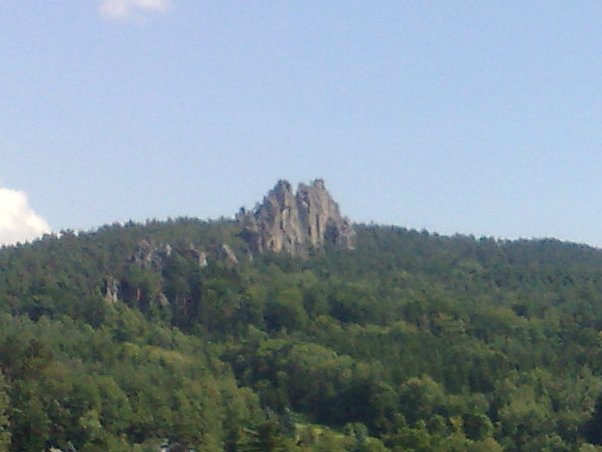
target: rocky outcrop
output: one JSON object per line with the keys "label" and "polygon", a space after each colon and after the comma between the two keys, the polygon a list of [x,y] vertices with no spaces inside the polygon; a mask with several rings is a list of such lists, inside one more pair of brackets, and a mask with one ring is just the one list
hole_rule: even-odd
{"label": "rocky outcrop", "polygon": [[348,249],[353,247],[354,232],[348,220],[341,215],[338,205],[327,191],[323,180],[317,179],[308,185],[300,183],[295,194],[289,181],[280,180],[253,212],[249,212],[242,208],[236,218],[243,228],[242,236],[254,252],[287,252],[293,255],[304,255],[311,249],[316,249],[329,245],[342,249]]}
{"label": "rocky outcrop", "polygon": [[112,303],[116,303],[119,301],[120,293],[120,285],[118,280],[111,276],[109,276],[104,279],[104,286],[102,291],[104,296],[105,300]]}
{"label": "rocky outcrop", "polygon": [[173,253],[196,262],[201,269],[208,265],[208,256],[206,252],[191,245],[180,246],[176,245],[175,248],[168,244],[155,244],[146,240],[140,240],[137,247],[132,255],[128,259],[128,263],[136,266],[144,270],[149,270],[161,272],[164,266]]}
{"label": "rocky outcrop", "polygon": [[193,260],[198,263],[199,268],[203,268],[208,266],[207,255],[203,250],[197,249],[194,246],[190,245],[182,251],[182,255]]}
{"label": "rocky outcrop", "polygon": [[157,246],[145,240],[140,240],[135,251],[129,259],[129,262],[134,264],[145,270],[149,270],[160,271],[164,260],[170,256],[172,252],[172,247],[168,244],[161,245]]}
{"label": "rocky outcrop", "polygon": [[217,255],[219,260],[224,260],[230,264],[238,264],[238,260],[233,250],[226,244],[221,244],[217,250]]}

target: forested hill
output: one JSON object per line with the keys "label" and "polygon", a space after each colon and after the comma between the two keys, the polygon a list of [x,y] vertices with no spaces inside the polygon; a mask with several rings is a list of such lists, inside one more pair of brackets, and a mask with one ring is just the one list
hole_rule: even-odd
{"label": "forested hill", "polygon": [[394,227],[356,225],[353,249],[327,247],[302,256],[249,250],[237,221],[179,220],[108,226],[93,232],[46,237],[32,244],[0,249],[0,450],[35,451],[50,449],[93,451],[158,450],[159,446],[207,451],[431,451],[573,451],[602,450],[602,322],[602,250],[553,240],[500,241],[462,236],[447,237]]}

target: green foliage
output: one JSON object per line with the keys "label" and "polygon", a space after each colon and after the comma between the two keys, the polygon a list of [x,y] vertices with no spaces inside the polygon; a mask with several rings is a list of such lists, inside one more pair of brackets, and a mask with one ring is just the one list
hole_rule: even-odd
{"label": "green foliage", "polygon": [[[602,251],[550,240],[509,242],[461,236],[446,237],[398,228],[358,225],[355,251],[317,251],[306,261],[284,255],[257,255],[250,263],[236,224],[230,221],[203,222],[189,218],[140,225],[108,226],[87,234],[64,231],[60,237],[48,236],[34,244],[2,248],[0,254],[0,450],[149,450],[163,443],[202,450],[446,451],[593,450],[601,444],[602,406]],[[171,246],[160,261],[135,262],[141,243]],[[237,266],[218,259],[216,251],[223,242],[229,244],[240,258]],[[118,302],[106,295],[111,282],[119,282]],[[200,266],[198,248],[208,252],[209,266]]]}
{"label": "green foliage", "polygon": [[8,387],[4,376],[0,372],[0,450],[7,450],[10,443],[11,437],[10,425],[8,416],[10,405],[10,400],[8,394]]}

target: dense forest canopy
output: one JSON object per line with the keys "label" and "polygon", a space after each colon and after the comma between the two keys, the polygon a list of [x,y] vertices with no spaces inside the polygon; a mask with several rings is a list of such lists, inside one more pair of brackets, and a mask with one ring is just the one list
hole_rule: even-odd
{"label": "dense forest canopy", "polygon": [[63,232],[30,244],[1,248],[0,261],[0,448],[13,451],[36,451],[53,448],[83,451],[156,450],[160,446],[212,451],[316,450],[327,451],[451,451],[596,450],[602,439],[602,251],[587,246],[550,240],[503,241],[465,236],[448,237],[394,227],[357,224],[354,250],[323,249],[300,258],[282,254],[249,254],[236,223],[225,219],[209,222],[186,218],[171,221],[107,226],[88,233]]}

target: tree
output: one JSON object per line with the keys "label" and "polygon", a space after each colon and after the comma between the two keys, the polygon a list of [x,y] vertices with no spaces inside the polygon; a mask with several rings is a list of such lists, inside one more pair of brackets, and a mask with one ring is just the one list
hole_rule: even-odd
{"label": "tree", "polygon": [[0,450],[8,450],[11,439],[11,435],[9,423],[9,416],[10,400],[8,394],[8,389],[9,389],[3,374],[0,371]]}

